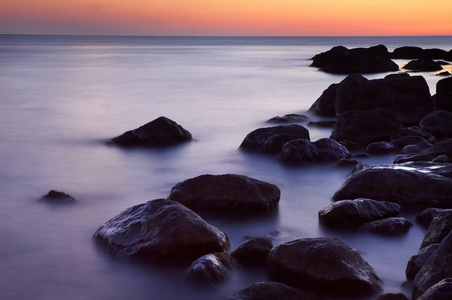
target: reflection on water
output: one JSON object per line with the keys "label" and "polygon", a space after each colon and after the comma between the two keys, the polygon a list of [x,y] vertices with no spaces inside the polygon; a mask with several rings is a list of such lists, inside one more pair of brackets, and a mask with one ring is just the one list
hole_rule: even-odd
{"label": "reflection on water", "polygon": [[[270,126],[265,121],[272,117],[289,113],[304,113],[330,84],[341,81],[345,76],[325,74],[308,66],[313,55],[340,44],[352,47],[384,43],[391,49],[409,43],[426,48],[450,46],[450,38],[183,38],[65,37],[0,36],[0,216],[0,299],[218,299],[228,296],[257,281],[269,280],[265,270],[237,267],[226,284],[206,290],[194,289],[183,284],[181,268],[157,268],[112,258],[94,243],[92,236],[99,226],[128,207],[157,198],[165,198],[176,183],[203,174],[241,174],[276,184],[282,190],[279,208],[274,214],[244,219],[204,215],[207,221],[227,233],[233,251],[248,236],[269,236],[275,245],[298,238],[322,236],[338,237],[361,252],[383,280],[385,292],[399,292],[405,278],[404,271],[408,258],[417,251],[425,231],[416,225],[402,238],[383,238],[362,234],[331,231],[319,226],[317,212],[331,203],[331,197],[351,171],[328,164],[293,168],[284,166],[274,157],[243,152],[237,148],[245,136],[256,128]],[[107,145],[106,141],[130,129],[136,128],[162,115],[174,120],[191,132],[195,140],[179,146],[161,149],[128,149]],[[52,188],[74,195],[77,201],[75,205],[52,205],[38,200]],[[330,130],[309,127],[312,140],[329,136]],[[364,160],[369,165],[392,162],[393,156],[380,156]],[[433,74],[424,74],[432,91],[439,78]],[[367,75],[370,80],[387,74]],[[415,215],[403,215],[413,222]]]}

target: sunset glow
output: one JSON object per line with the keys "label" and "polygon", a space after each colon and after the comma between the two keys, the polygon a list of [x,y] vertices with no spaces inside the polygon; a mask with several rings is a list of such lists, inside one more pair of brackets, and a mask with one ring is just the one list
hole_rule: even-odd
{"label": "sunset glow", "polygon": [[413,0],[409,1],[403,0],[396,1],[390,0],[369,1],[345,0],[320,0],[315,2],[303,0],[174,0],[167,1],[157,0],[66,0],[62,1],[46,0],[0,0],[0,33],[25,34],[101,34],[134,35],[222,35],[241,36],[245,35],[286,36],[323,36],[398,35],[452,35],[452,0],[433,0],[429,1]]}

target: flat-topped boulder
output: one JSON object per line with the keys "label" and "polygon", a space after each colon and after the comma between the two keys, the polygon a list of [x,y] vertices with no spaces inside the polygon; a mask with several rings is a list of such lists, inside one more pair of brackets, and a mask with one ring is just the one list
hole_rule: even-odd
{"label": "flat-topped boulder", "polygon": [[349,228],[358,227],[365,223],[399,215],[401,208],[398,204],[392,202],[380,201],[369,199],[360,198],[353,200],[342,200],[333,203],[318,212],[320,223],[336,228]]}
{"label": "flat-topped boulder", "polygon": [[394,59],[417,59],[421,58],[438,59],[446,59],[448,54],[446,50],[436,48],[428,49],[424,49],[420,47],[410,46],[405,46],[394,49],[393,53],[390,53],[390,57]]}
{"label": "flat-topped boulder", "polygon": [[190,262],[203,255],[211,253],[228,251],[230,245],[228,237],[214,226],[210,225],[194,212],[177,202],[164,199],[158,199],[131,207],[127,209],[101,226],[93,236],[115,256],[126,258],[137,258],[144,261],[164,263],[162,262]]}
{"label": "flat-topped boulder", "polygon": [[138,128],[126,132],[119,136],[112,139],[110,143],[125,146],[151,146],[155,147],[172,145],[192,140],[192,134],[175,122],[167,118],[162,116]]}
{"label": "flat-topped boulder", "polygon": [[312,297],[300,290],[278,282],[259,282],[254,284],[242,290],[240,290],[237,294],[227,299],[232,300],[275,300],[279,299],[283,300],[308,300],[312,299]]}
{"label": "flat-topped boulder", "polygon": [[253,131],[247,135],[239,147],[245,150],[266,153],[270,153],[275,154],[280,152],[284,144],[289,141],[297,139],[309,139],[309,131],[304,127],[300,125],[294,124],[293,125],[268,127],[266,128],[260,128]]}
{"label": "flat-topped boulder", "polygon": [[403,69],[415,71],[438,71],[443,69],[441,64],[440,63],[428,58],[420,58],[422,59],[413,60],[404,66],[403,65]]}
{"label": "flat-topped boulder", "polygon": [[442,169],[450,169],[450,164],[422,164],[409,163],[398,165],[384,165],[376,166],[364,169],[351,175],[333,196],[333,200],[337,201],[347,199],[368,198],[380,201],[389,201],[394,202],[404,207],[427,207],[452,208],[452,179],[441,175]]}
{"label": "flat-topped boulder", "polygon": [[322,71],[329,73],[338,74],[363,73],[377,73],[395,71],[399,69],[398,65],[391,60],[387,49],[383,44],[368,48],[360,48],[348,49],[342,46],[337,46],[325,52],[316,55],[312,58],[313,62],[310,66],[317,67]]}
{"label": "flat-topped boulder", "polygon": [[273,248],[270,252],[268,258],[268,263],[271,276],[278,281],[303,290],[321,294],[338,295],[368,295],[376,292],[381,289],[381,284],[380,280],[372,268],[361,256],[358,251],[351,248],[338,239],[334,238],[304,238],[285,243]]}
{"label": "flat-topped boulder", "polygon": [[280,197],[280,189],[275,185],[245,176],[233,174],[215,175],[206,174],[194,178],[188,179],[175,185],[167,199],[176,201],[196,211],[232,212],[243,213],[266,212],[273,210],[277,207]]}

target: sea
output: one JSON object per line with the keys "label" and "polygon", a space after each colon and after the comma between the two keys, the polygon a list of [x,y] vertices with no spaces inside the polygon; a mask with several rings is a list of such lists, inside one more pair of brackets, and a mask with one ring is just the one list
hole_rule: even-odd
{"label": "sea", "polygon": [[[228,234],[232,252],[249,237],[265,236],[271,238],[275,246],[295,239],[313,237],[337,237],[359,252],[383,281],[383,293],[412,293],[404,273],[410,256],[417,253],[425,232],[415,221],[416,212],[401,212],[414,226],[402,237],[382,237],[356,231],[344,232],[321,227],[317,212],[332,203],[332,196],[350,174],[351,169],[329,164],[317,164],[292,167],[281,164],[275,156],[243,152],[239,147],[246,135],[257,128],[274,126],[267,122],[270,118],[292,113],[308,115],[314,121],[321,118],[309,114],[308,109],[330,84],[340,82],[346,76],[328,74],[310,66],[312,57],[335,46],[366,47],[383,44],[391,51],[400,46],[415,46],[451,50],[452,36],[406,37],[155,37],[0,35],[0,300],[35,299],[95,300],[102,299],[226,299],[253,283],[271,280],[265,268],[235,266],[226,282],[216,286],[194,287],[184,282],[184,266],[155,266],[113,257],[93,239],[94,232],[104,223],[128,207],[158,198],[166,198],[176,183],[204,174],[240,174],[275,184],[282,190],[278,210],[270,215],[241,218],[231,215],[201,215],[205,220]],[[122,148],[107,144],[110,139],[153,120],[164,115],[191,131],[194,141],[177,146],[164,148]],[[45,202],[40,199],[52,189],[65,192],[76,198],[75,204],[58,204]],[[368,165],[393,163],[394,154],[358,159]],[[331,129],[303,125],[309,129],[312,141],[330,136]],[[435,72],[411,73],[424,76],[433,95],[440,76]],[[369,79],[382,78],[390,73],[363,75]],[[401,68],[409,60],[394,60]],[[376,299],[377,295],[361,299]]]}

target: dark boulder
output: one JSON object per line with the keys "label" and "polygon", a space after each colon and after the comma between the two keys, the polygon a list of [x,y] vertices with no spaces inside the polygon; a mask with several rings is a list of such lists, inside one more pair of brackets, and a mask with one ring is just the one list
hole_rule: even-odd
{"label": "dark boulder", "polygon": [[374,221],[364,224],[361,228],[363,231],[375,234],[387,236],[399,236],[407,233],[412,225],[407,219],[399,217],[391,217],[393,218],[388,218],[380,220]]}
{"label": "dark boulder", "polygon": [[275,154],[280,152],[284,144],[291,140],[300,139],[309,139],[309,132],[304,126],[293,124],[295,125],[279,126],[265,128],[261,128],[253,131],[247,135],[240,146],[241,149],[252,151],[266,153],[271,153]]}
{"label": "dark boulder", "polygon": [[[402,138],[412,137],[413,136],[420,137],[422,138],[430,143],[435,143],[435,138],[432,134],[425,130],[420,128],[419,126],[408,126],[410,127],[405,127],[401,128],[395,132],[391,136],[390,141],[394,143],[395,145],[395,140]],[[414,144],[417,142],[412,142],[414,143],[410,143],[410,144]]]}
{"label": "dark boulder", "polygon": [[418,136],[416,136],[410,135],[412,136],[407,136],[391,140],[391,143],[398,149],[402,149],[407,146],[422,145],[426,145],[426,147],[420,147],[416,149],[418,150],[408,150],[411,148],[407,148],[403,153],[404,154],[418,152],[423,149],[433,146],[434,145],[428,142],[423,138]]}
{"label": "dark boulder", "polygon": [[229,298],[231,300],[309,300],[313,298],[300,290],[286,285],[282,283],[276,282],[258,282],[240,291],[235,295]]}
{"label": "dark boulder", "polygon": [[428,115],[419,123],[419,127],[429,132],[438,139],[447,138],[452,138],[452,112],[443,110],[435,110]]}
{"label": "dark boulder", "polygon": [[288,115],[281,116],[277,116],[270,119],[266,122],[273,123],[297,123],[306,122],[310,121],[310,118],[304,115],[296,114],[286,114]]}
{"label": "dark boulder", "polygon": [[189,262],[205,254],[225,251],[229,250],[229,241],[227,236],[221,231],[205,222],[199,215],[177,202],[163,199],[157,199],[143,204],[137,205],[127,209],[101,226],[96,232],[94,237],[106,246],[110,252],[116,256],[128,258],[138,258],[145,261],[156,262]]}
{"label": "dark boulder", "polygon": [[338,88],[339,84],[331,84],[327,89],[323,91],[322,95],[316,100],[309,110],[310,111],[322,116],[336,116],[336,112],[335,108],[337,88]]}
{"label": "dark boulder", "polygon": [[436,94],[434,100],[434,105],[435,109],[440,110],[452,111],[452,77],[448,78],[447,78],[439,80],[436,85]]}
{"label": "dark boulder", "polygon": [[341,241],[335,238],[306,238],[288,242],[273,248],[269,254],[268,263],[271,276],[277,280],[284,283],[304,290],[322,294],[341,295],[366,295],[374,293],[381,289],[381,285],[380,280],[372,268],[361,256],[357,251],[349,247]]}
{"label": "dark boulder", "polygon": [[451,210],[447,210],[449,211],[444,211],[440,213],[435,214],[430,224],[422,242],[420,248],[421,249],[433,244],[440,243],[447,235],[452,229],[452,215]]}
{"label": "dark boulder", "polygon": [[220,253],[208,254],[203,256],[195,260],[184,273],[185,281],[195,285],[216,285],[225,282],[229,278],[230,272],[232,268],[232,259],[228,254],[224,253]]}
{"label": "dark boulder", "polygon": [[427,207],[452,208],[452,179],[438,175],[435,165],[431,165],[427,167],[410,163],[399,165],[381,165],[365,169],[351,175],[333,196],[334,201],[346,199],[368,198],[380,201],[389,201],[397,203],[403,207]]}
{"label": "dark boulder", "polygon": [[252,238],[246,241],[241,245],[233,252],[232,251],[231,256],[241,263],[246,265],[263,264],[265,263],[269,251],[274,247],[272,242],[269,238],[259,237],[257,238]]}
{"label": "dark boulder", "polygon": [[[407,145],[402,148],[400,152],[401,152],[402,156],[396,158],[395,163],[396,163],[401,159],[407,155],[411,157],[411,156],[419,154],[425,150],[429,149],[434,146],[434,145],[419,137],[418,136],[419,140],[418,143],[412,144]],[[412,139],[413,143],[416,139]]]}
{"label": "dark boulder", "polygon": [[266,212],[273,210],[277,207],[280,197],[280,189],[275,185],[248,177],[241,175],[230,174],[220,175],[212,175],[208,174],[192,178],[176,184],[172,189],[168,199],[176,201],[196,211],[236,212],[241,213]]}
{"label": "dark boulder", "polygon": [[414,280],[415,277],[419,271],[434,252],[438,248],[439,244],[432,244],[422,249],[415,255],[410,258],[407,264],[406,271],[405,270],[406,276],[406,278],[411,281]]}
{"label": "dark boulder", "polygon": [[389,54],[386,47],[381,45],[367,49],[363,48],[348,49],[342,46],[335,47],[328,51],[318,54],[313,57],[313,62],[311,66],[317,67],[321,70],[328,73],[339,74],[362,73],[378,73],[383,72],[396,71],[399,69],[398,65],[388,58]]}
{"label": "dark boulder", "polygon": [[440,63],[436,62],[431,59],[427,58],[420,58],[422,59],[413,60],[406,64],[403,68],[407,70],[420,71],[438,71],[443,69]]}
{"label": "dark boulder", "polygon": [[413,284],[413,289],[412,293],[413,299],[416,299],[422,295],[431,287],[435,284],[444,279],[452,276],[452,232],[450,232],[443,240],[438,247],[426,262],[415,277]]}
{"label": "dark boulder", "polygon": [[397,119],[395,115],[388,109],[383,108],[379,109],[366,111],[351,111],[345,112],[339,116],[338,120],[332,132],[331,137],[337,141],[345,140],[355,142],[363,146],[366,146],[373,142],[389,140],[390,137],[394,132],[402,127],[401,123]]}
{"label": "dark boulder", "polygon": [[423,295],[418,298],[418,300],[448,300],[452,299],[452,277],[448,277],[440,281],[429,288]]}
{"label": "dark boulder", "polygon": [[390,58],[401,59],[414,59],[418,58],[423,57],[423,53],[424,51],[423,49],[419,47],[408,46],[404,46],[402,47],[396,48],[390,56],[392,57]]}
{"label": "dark boulder", "polygon": [[432,162],[441,163],[449,163],[450,161],[449,157],[446,155],[440,155],[438,156],[432,160]]}
{"label": "dark boulder", "polygon": [[382,201],[378,201],[370,199],[361,199],[349,200],[343,200],[335,202],[318,212],[321,223],[335,228],[339,228],[358,227],[363,224],[369,222],[399,215],[401,209],[399,205],[395,203]]}
{"label": "dark boulder", "polygon": [[345,146],[339,143],[335,140],[328,138],[322,138],[312,143],[318,148],[319,154],[319,160],[324,162],[329,161],[334,161],[346,158],[350,158],[351,154]]}
{"label": "dark boulder", "polygon": [[397,149],[393,143],[381,141],[380,142],[376,142],[372,143],[367,146],[366,151],[369,154],[388,154],[393,153],[397,151]]}
{"label": "dark boulder", "polygon": [[[452,73],[451,73],[447,71],[445,71],[435,74],[438,76],[442,76],[447,77],[452,75]],[[443,108],[437,108],[440,109],[445,109]]]}
{"label": "dark boulder", "polygon": [[378,297],[377,300],[410,300],[402,293],[385,293],[387,294],[383,294]]}
{"label": "dark boulder", "polygon": [[173,121],[167,118],[162,116],[136,129],[128,131],[121,135],[112,139],[110,143],[126,146],[167,146],[188,141],[192,139],[192,135],[180,125]]}
{"label": "dark boulder", "polygon": [[[409,152],[406,151],[405,148],[410,146],[406,146],[403,150],[402,148],[402,152],[407,154],[400,155],[395,158],[394,163],[398,164],[406,162],[415,161],[431,161],[441,155],[445,155],[452,159],[452,138],[444,140],[435,145],[431,146],[427,144],[423,145],[419,148],[417,148]],[[413,145],[418,147],[419,145]]]}
{"label": "dark boulder", "polygon": [[41,200],[54,203],[75,203],[75,198],[68,194],[60,191],[54,190],[50,190],[46,195],[41,198]]}
{"label": "dark boulder", "polygon": [[416,222],[417,222],[422,226],[427,229],[430,225],[432,221],[435,217],[440,215],[443,214],[452,214],[452,209],[429,208],[428,208],[419,213],[416,217]]}

